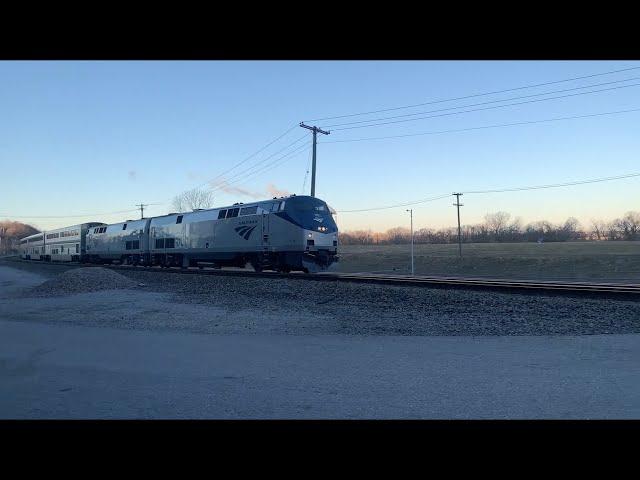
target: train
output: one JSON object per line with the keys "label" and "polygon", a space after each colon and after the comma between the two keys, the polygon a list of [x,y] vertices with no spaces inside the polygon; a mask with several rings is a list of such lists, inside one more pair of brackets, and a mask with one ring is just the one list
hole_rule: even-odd
{"label": "train", "polygon": [[334,218],[335,211],[324,201],[316,197],[291,195],[248,203],[236,203],[228,206],[150,217],[110,224],[91,222],[39,233],[20,240],[20,252],[23,259],[32,260],[102,264],[116,263],[133,265],[169,267],[244,267],[249,263],[256,271],[271,270],[287,273],[293,271],[313,273],[330,269],[338,260],[338,228]]}

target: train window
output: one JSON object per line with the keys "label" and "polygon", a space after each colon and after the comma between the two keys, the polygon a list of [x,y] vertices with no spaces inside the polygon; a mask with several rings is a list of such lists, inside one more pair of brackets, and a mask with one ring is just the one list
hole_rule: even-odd
{"label": "train window", "polygon": [[285,207],[285,201],[282,201],[280,204],[280,211],[283,211]]}
{"label": "train window", "polygon": [[227,213],[227,217],[225,218],[230,218],[237,217],[240,209],[238,208],[232,208],[234,209],[229,209]]}
{"label": "train window", "polygon": [[136,240],[132,242],[132,247],[134,250],[138,250],[140,248],[139,244],[139,240]]}
{"label": "train window", "polygon": [[181,216],[178,216],[176,220],[176,224],[180,224],[182,223],[183,215],[179,215]]}
{"label": "train window", "polygon": [[271,212],[277,212],[280,206],[280,203],[278,202],[271,204]]}
{"label": "train window", "polygon": [[166,240],[163,238],[161,239],[156,239],[155,242],[155,248],[158,249],[164,248],[164,244],[165,244],[164,240]]}
{"label": "train window", "polygon": [[165,248],[175,248],[175,239],[173,238],[169,238],[165,239]]}
{"label": "train window", "polygon": [[247,215],[253,215],[257,213],[257,206],[251,206],[253,207],[248,207],[242,208],[240,212],[240,216]]}
{"label": "train window", "polygon": [[75,253],[79,253],[79,244],[76,244],[75,247]]}
{"label": "train window", "polygon": [[228,210],[220,210],[219,212],[218,219],[224,219],[226,215],[227,211]]}
{"label": "train window", "polygon": [[126,230],[127,224],[126,222],[123,226],[122,230]]}

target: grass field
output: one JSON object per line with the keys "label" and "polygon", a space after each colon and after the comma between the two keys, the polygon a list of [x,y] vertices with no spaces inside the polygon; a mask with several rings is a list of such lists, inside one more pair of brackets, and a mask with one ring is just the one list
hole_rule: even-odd
{"label": "grass field", "polygon": [[[463,258],[458,258],[458,244],[434,245],[414,245],[415,274],[420,275],[443,275],[552,280],[586,280],[640,282],[640,242],[631,242],[559,242],[538,244],[534,243],[494,243],[462,244]],[[343,272],[410,273],[410,245],[347,245],[339,247],[340,260],[337,269]]]}

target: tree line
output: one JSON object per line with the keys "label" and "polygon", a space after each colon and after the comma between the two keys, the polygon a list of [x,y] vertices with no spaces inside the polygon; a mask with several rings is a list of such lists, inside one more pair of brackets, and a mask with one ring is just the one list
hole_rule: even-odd
{"label": "tree line", "polygon": [[[502,211],[485,215],[482,223],[461,226],[462,241],[466,243],[510,242],[559,242],[596,240],[594,241],[640,240],[640,211],[629,211],[622,217],[610,221],[592,220],[588,226],[583,226],[575,217],[569,217],[565,222],[557,224],[544,220],[523,224],[520,218],[512,218],[509,213]],[[382,232],[366,230],[340,231],[340,244],[347,245],[380,244],[386,245],[411,243],[410,229],[405,227],[395,227]],[[456,226],[442,229],[422,228],[414,231],[414,243],[433,243],[440,244],[458,242],[458,230]]]}
{"label": "tree line", "polygon": [[30,225],[15,221],[7,221],[0,221],[0,255],[7,255],[17,253],[19,245],[20,239],[34,234],[40,231]]}

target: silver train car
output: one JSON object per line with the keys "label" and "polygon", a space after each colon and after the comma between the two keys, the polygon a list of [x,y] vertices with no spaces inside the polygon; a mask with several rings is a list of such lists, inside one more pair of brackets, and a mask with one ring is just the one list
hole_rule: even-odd
{"label": "silver train car", "polygon": [[157,217],[108,225],[91,229],[87,232],[87,251],[86,260],[92,263],[107,263],[118,261],[127,264],[189,267],[209,264],[219,267],[229,266],[242,267],[249,263],[256,271],[273,270],[284,272],[297,271],[314,272],[326,270],[337,261],[338,229],[329,206],[323,201],[314,197],[294,195],[270,200],[183,213],[175,213]]}
{"label": "silver train car", "polygon": [[45,253],[44,250],[44,233],[39,233],[24,238],[20,240],[20,258],[27,260],[41,260]]}
{"label": "silver train car", "polygon": [[113,224],[97,226],[88,230],[86,237],[86,255],[83,260],[92,263],[110,263],[117,261],[127,264],[149,264],[149,228],[150,218],[134,220]]}
{"label": "silver train car", "polygon": [[83,260],[86,254],[86,235],[90,228],[105,224],[98,222],[91,222],[43,232],[45,237],[44,254],[44,260],[49,261],[79,261]]}
{"label": "silver train car", "polygon": [[28,260],[58,261],[62,262],[81,261],[86,257],[86,235],[90,228],[97,226],[106,224],[99,222],[90,222],[52,230],[45,231],[24,238],[20,240],[21,252],[21,258]]}

